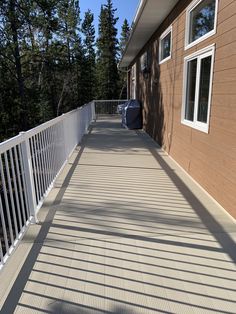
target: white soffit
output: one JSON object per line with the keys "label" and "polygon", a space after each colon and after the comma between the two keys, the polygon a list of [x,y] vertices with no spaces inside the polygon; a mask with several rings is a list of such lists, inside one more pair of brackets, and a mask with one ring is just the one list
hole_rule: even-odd
{"label": "white soffit", "polygon": [[125,51],[119,64],[119,67],[122,68],[128,67],[140,51],[150,38],[174,7],[179,0],[141,0],[134,20],[134,26],[125,50]]}

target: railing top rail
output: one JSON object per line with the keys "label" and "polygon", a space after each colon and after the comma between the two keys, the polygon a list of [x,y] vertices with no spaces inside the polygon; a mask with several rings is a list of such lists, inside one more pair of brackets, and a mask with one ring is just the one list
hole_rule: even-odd
{"label": "railing top rail", "polygon": [[116,100],[112,99],[114,100],[94,100],[94,102],[124,102],[129,100],[127,99],[118,99]]}
{"label": "railing top rail", "polygon": [[65,115],[60,115],[62,116],[57,117],[42,124],[36,127],[25,132],[20,133],[20,134],[1,143],[0,144],[0,154],[4,153],[5,152],[13,147],[22,143],[25,139],[25,138],[29,138],[54,125],[63,119]]}
{"label": "railing top rail", "polygon": [[69,115],[77,111],[79,109],[76,109],[61,115],[40,125],[36,127],[25,132],[25,135],[29,138],[33,136],[50,127],[56,124],[64,119]]}
{"label": "railing top rail", "polygon": [[93,101],[91,102],[86,104],[71,111],[61,115],[42,124],[25,132],[23,132],[18,135],[0,143],[0,154],[1,154],[7,151],[15,146],[20,144],[27,138],[29,138],[52,126],[56,124],[75,112],[79,110],[79,111],[86,107],[90,105]]}
{"label": "railing top rail", "polygon": [[71,111],[61,115],[40,125],[25,132],[23,132],[18,135],[0,143],[0,154],[1,154],[7,151],[13,147],[22,143],[25,139],[25,138],[29,138],[52,126],[56,124],[64,119],[68,116],[74,113],[79,110],[81,110],[87,106],[89,105],[89,103]]}
{"label": "railing top rail", "polygon": [[20,134],[16,136],[5,141],[1,143],[0,144],[0,154],[4,153],[5,152],[15,146],[18,145],[24,141],[24,136],[21,135],[23,134]]}

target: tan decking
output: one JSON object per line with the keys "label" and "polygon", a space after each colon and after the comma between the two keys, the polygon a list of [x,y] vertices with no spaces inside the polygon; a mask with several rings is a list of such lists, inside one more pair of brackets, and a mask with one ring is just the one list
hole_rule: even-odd
{"label": "tan decking", "polygon": [[162,313],[236,313],[236,245],[236,225],[234,220],[229,216],[211,199],[167,156],[162,152],[148,136],[141,132],[129,131],[121,128],[119,120],[99,120],[72,157],[71,162],[60,177],[40,213],[40,225],[30,227],[22,242],[0,274],[1,313],[63,313],[76,314],[105,313],[117,314]]}

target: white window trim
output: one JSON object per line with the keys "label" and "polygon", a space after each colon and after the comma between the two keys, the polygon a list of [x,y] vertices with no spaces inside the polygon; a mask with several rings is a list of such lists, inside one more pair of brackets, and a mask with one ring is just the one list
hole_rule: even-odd
{"label": "white window trim", "polygon": [[131,71],[131,82],[133,90],[132,91],[131,99],[136,99],[136,63],[132,66]]}
{"label": "white window trim", "polygon": [[[161,64],[171,59],[172,55],[172,25],[168,27],[165,31],[165,32],[162,33],[159,39],[159,64]],[[161,60],[161,41],[170,33],[171,33],[171,37],[170,52],[170,56],[166,57],[166,58]]]}
{"label": "white window trim", "polygon": [[[145,51],[140,58],[140,67],[141,71],[143,71],[147,69],[148,59],[148,55],[147,51]],[[144,62],[145,64],[145,65],[143,64]],[[147,60],[144,60],[145,59]]]}
{"label": "white window trim", "polygon": [[[188,126],[201,131],[205,133],[209,133],[209,124],[211,107],[212,91],[213,76],[214,68],[215,46],[215,44],[213,44],[192,54],[184,58],[184,72],[183,70],[184,79],[182,100],[182,106],[181,123]],[[208,109],[207,122],[205,123],[197,121],[198,105],[199,94],[200,72],[200,60],[208,56],[212,56],[209,90]],[[190,120],[185,119],[186,96],[187,82],[187,68],[188,62],[198,57],[197,65],[196,82],[195,96],[194,117],[193,121],[188,121]]]}
{"label": "white window trim", "polygon": [[188,42],[189,40],[190,21],[190,15],[191,11],[197,7],[203,0],[195,0],[187,7],[186,12],[186,19],[185,44],[185,50],[186,50],[205,40],[210,37],[216,34],[217,23],[218,11],[218,0],[214,0],[216,1],[215,10],[214,29],[203,36],[194,41],[190,43]]}

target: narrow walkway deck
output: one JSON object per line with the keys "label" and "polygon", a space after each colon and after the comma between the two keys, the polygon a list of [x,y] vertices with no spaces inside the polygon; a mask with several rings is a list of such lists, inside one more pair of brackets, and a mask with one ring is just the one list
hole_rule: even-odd
{"label": "narrow walkway deck", "polygon": [[143,133],[122,129],[118,120],[98,120],[84,140],[83,144],[72,157],[73,162],[65,170],[40,213],[40,225],[30,227],[21,244],[0,275],[1,285],[1,313],[64,313],[75,314],[108,313],[112,314],[167,313],[236,313],[236,227],[235,221],[220,208],[167,156]]}

